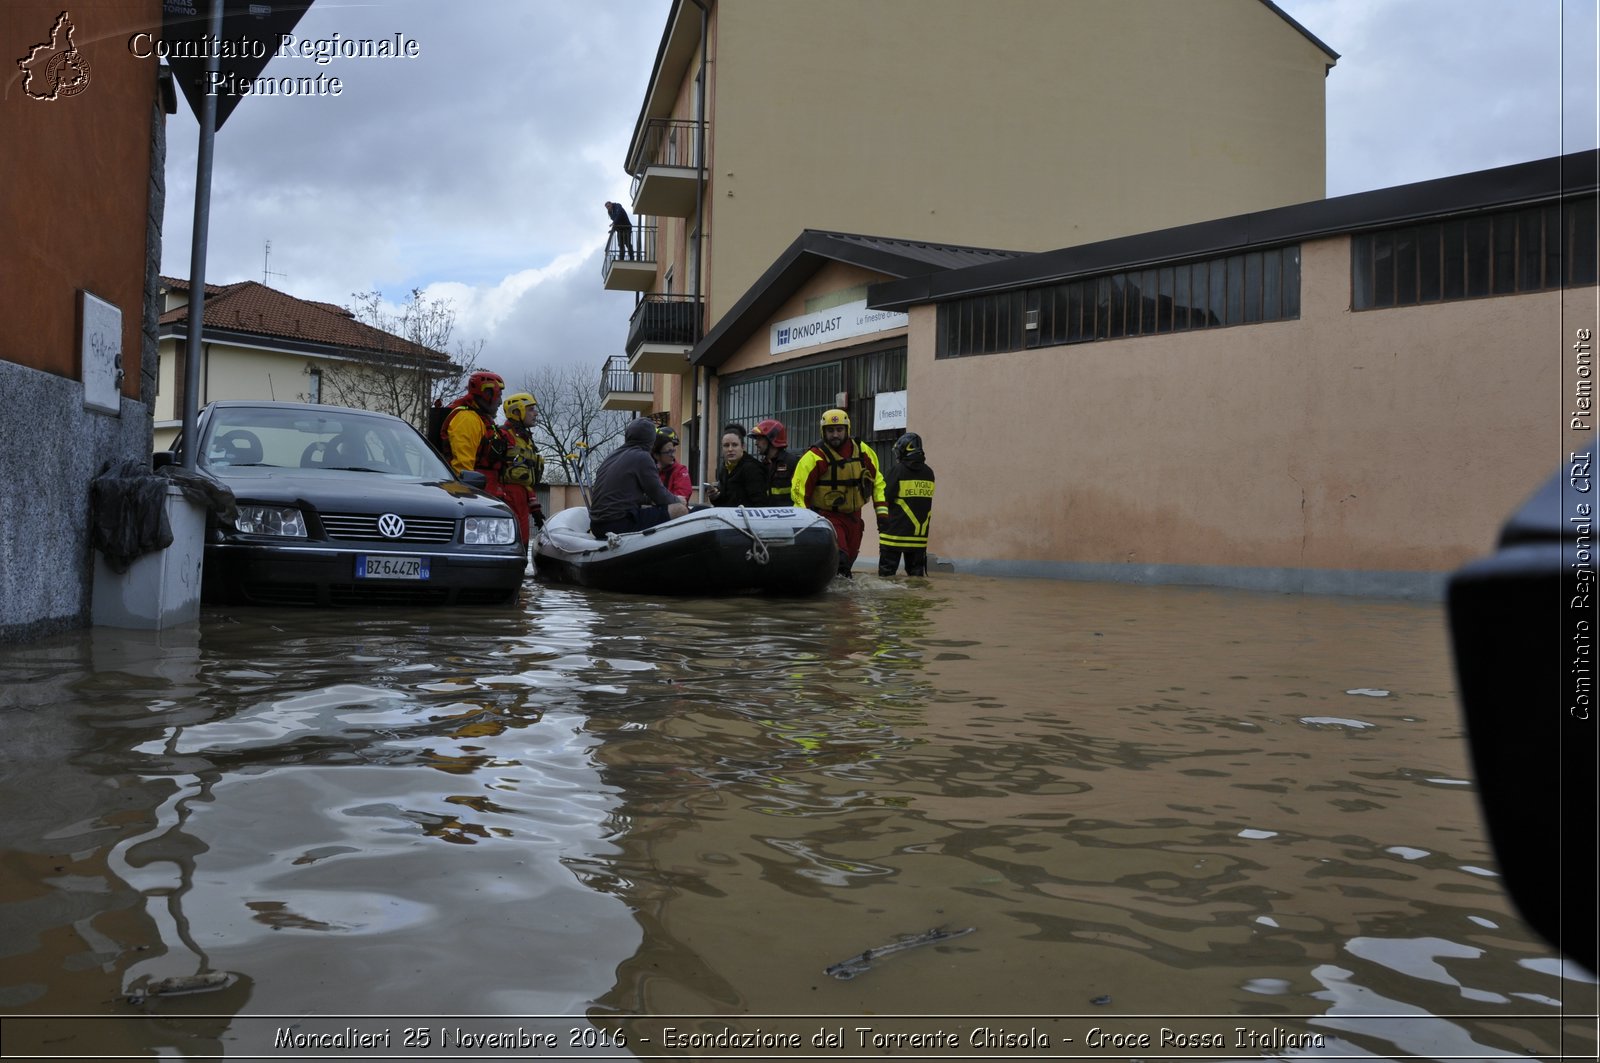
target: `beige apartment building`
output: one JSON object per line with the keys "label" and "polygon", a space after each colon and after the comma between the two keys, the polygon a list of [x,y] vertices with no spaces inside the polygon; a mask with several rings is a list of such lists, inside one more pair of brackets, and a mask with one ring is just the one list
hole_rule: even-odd
{"label": "beige apartment building", "polygon": [[[1033,254],[921,247],[844,234],[805,233],[695,348],[692,362],[711,374],[712,420],[778,416],[801,447],[815,438],[818,404],[844,397],[859,434],[885,444],[907,426],[921,435],[938,478],[931,551],[966,572],[1436,598],[1450,569],[1491,550],[1502,522],[1572,454],[1594,451],[1593,378],[1600,153],[1590,152],[1255,212]],[[796,341],[797,325],[826,320],[839,324]],[[904,386],[884,387],[892,360],[904,361]],[[863,556],[876,553],[870,520]],[[949,267],[916,268],[941,257]]]}
{"label": "beige apartment building", "polygon": [[688,355],[803,230],[872,234],[909,244],[1042,250],[1319,198],[1324,192],[1324,80],[1337,55],[1266,0],[989,0],[807,0],[676,0],[669,15],[624,165],[632,177],[632,256],[613,242],[603,264],[605,287],[639,293],[624,352],[607,360],[602,385],[608,407],[642,411],[686,429],[695,479],[703,473],[708,377]]}

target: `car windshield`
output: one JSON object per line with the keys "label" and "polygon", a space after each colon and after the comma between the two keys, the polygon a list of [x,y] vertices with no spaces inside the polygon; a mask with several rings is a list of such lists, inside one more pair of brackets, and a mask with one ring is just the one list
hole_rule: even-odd
{"label": "car windshield", "polygon": [[448,467],[409,424],[386,415],[334,407],[311,410],[244,406],[220,406],[212,410],[199,462],[217,471],[232,467],[270,467],[331,470],[350,470],[435,480],[451,479]]}

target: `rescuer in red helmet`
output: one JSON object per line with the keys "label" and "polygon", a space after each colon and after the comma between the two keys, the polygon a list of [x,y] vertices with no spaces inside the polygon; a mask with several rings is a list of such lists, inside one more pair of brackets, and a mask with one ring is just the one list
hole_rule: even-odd
{"label": "rescuer in red helmet", "polygon": [[753,441],[756,455],[765,465],[770,503],[774,505],[791,505],[791,484],[794,461],[787,448],[788,440],[786,427],[777,419],[766,419],[759,422],[749,434],[749,439]]}

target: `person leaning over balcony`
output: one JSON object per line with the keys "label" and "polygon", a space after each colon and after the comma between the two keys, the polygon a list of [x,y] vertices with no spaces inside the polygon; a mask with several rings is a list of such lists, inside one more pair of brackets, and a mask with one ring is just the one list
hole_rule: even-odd
{"label": "person leaning over balcony", "polygon": [[935,485],[935,474],[926,463],[922,440],[917,433],[907,432],[898,439],[893,448],[894,464],[886,475],[884,497],[889,516],[879,518],[878,526],[880,551],[878,573],[882,578],[896,575],[903,554],[907,576],[927,576],[927,547]]}
{"label": "person leaning over balcony", "polygon": [[794,505],[819,511],[833,526],[839,542],[839,575],[851,579],[851,570],[859,553],[864,524],[859,512],[871,503],[880,522],[888,515],[884,500],[885,483],[877,456],[863,440],[850,438],[850,416],[842,409],[829,409],[821,417],[822,440],[807,450],[796,463],[791,484],[791,499]]}
{"label": "person leaning over balcony", "polygon": [[717,484],[708,487],[708,494],[715,507],[747,506],[755,507],[768,504],[766,473],[761,463],[745,451],[746,430],[740,424],[728,424],[724,429],[720,444],[722,462],[718,469]]}
{"label": "person leaning over balcony", "polygon": [[657,464],[660,482],[673,494],[687,504],[693,492],[690,474],[687,467],[675,461],[679,440],[677,434],[670,428],[663,426],[658,428],[652,448],[652,452]]}
{"label": "person leaning over balcony", "polygon": [[631,241],[632,222],[625,208],[616,202],[606,201],[604,206],[612,222],[610,232],[616,233],[619,259],[635,257]]}
{"label": "person leaning over balcony", "polygon": [[600,539],[609,534],[642,530],[686,514],[688,510],[683,500],[670,492],[661,481],[650,451],[657,435],[655,423],[647,418],[637,418],[625,427],[623,446],[606,457],[597,471],[591,488],[589,513],[591,534]]}
{"label": "person leaning over balcony", "polygon": [[788,439],[785,425],[774,419],[767,419],[759,422],[755,429],[749,433],[749,438],[755,441],[755,449],[759,458],[764,464],[769,505],[789,505],[791,501],[791,484],[794,460],[787,448]]}

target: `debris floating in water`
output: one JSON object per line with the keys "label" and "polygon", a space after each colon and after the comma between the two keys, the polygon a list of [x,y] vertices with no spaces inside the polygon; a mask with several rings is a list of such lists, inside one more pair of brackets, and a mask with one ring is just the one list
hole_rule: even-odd
{"label": "debris floating in water", "polygon": [[840,980],[849,980],[871,969],[872,962],[890,954],[919,946],[951,940],[973,932],[974,926],[950,931],[939,928],[930,929],[920,934],[904,938],[888,945],[868,949],[857,955],[825,968],[825,974]]}
{"label": "debris floating in water", "polygon": [[1354,688],[1344,692],[1349,695],[1356,695],[1372,697],[1389,697],[1391,692],[1387,690],[1374,688]]}
{"label": "debris floating in water", "polygon": [[188,976],[172,976],[150,984],[130,994],[128,1002],[136,1004],[141,1003],[148,997],[171,996],[212,991],[224,988],[231,983],[232,979],[230,975],[224,972],[210,972]]}
{"label": "debris floating in water", "polygon": [[1316,726],[1328,726],[1343,727],[1358,730],[1370,728],[1377,726],[1369,722],[1335,717],[1301,717],[1300,722],[1304,724]]}

